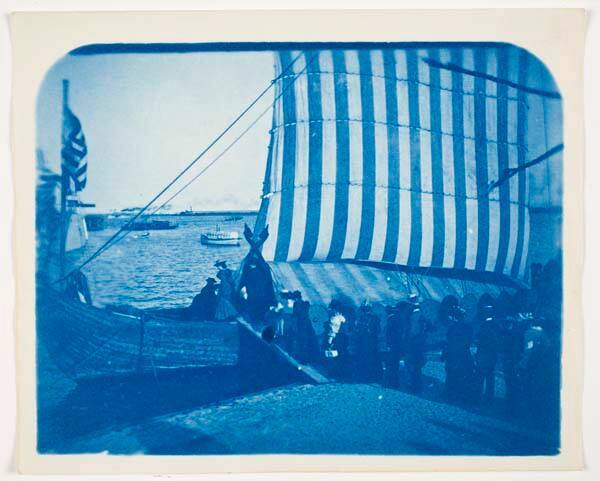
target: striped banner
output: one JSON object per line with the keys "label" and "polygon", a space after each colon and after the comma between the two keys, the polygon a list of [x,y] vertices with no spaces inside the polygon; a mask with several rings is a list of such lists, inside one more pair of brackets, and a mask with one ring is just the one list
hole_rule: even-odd
{"label": "striped banner", "polygon": [[[506,169],[526,162],[527,95],[538,95],[520,87],[526,83],[528,54],[516,47],[494,47],[278,52],[276,93],[270,155],[260,219],[269,225],[271,235],[262,249],[265,259],[276,262],[353,260],[495,273],[522,279],[526,273],[529,232],[526,172],[522,172],[489,193],[487,188]],[[291,69],[286,68],[299,56]]]}
{"label": "striped banner", "polygon": [[66,107],[63,120],[64,124],[63,129],[62,148],[61,152],[63,169],[69,176],[72,179],[75,191],[80,191],[85,188],[87,180],[87,162],[86,158],[87,152],[87,147],[81,124],[78,118]]}

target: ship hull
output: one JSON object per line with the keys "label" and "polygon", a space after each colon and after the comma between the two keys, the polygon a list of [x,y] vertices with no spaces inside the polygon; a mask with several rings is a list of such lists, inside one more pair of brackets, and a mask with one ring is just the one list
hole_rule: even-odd
{"label": "ship hull", "polygon": [[180,316],[171,316],[167,313],[150,313],[143,315],[123,314],[66,299],[54,294],[45,293],[37,296],[37,324],[38,340],[48,351],[59,369],[69,377],[75,380],[106,376],[125,375],[144,375],[179,369],[195,369],[204,367],[234,365],[238,363],[239,347],[239,328],[237,322],[198,322],[181,320]]}

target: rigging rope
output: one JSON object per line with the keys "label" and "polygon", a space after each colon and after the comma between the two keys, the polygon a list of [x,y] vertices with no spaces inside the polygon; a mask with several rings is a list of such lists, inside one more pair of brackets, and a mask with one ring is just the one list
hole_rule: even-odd
{"label": "rigging rope", "polygon": [[[259,116],[230,143],[222,152],[209,163],[188,182],[181,188],[148,215],[153,215],[170,202],[187,188],[214,164],[219,160],[250,130],[269,112],[271,111],[273,105],[291,85],[290,83],[278,94],[270,105],[266,109],[261,112]],[[308,65],[315,58],[313,57],[306,65],[303,70],[299,72],[294,80],[295,81],[299,75],[301,75]]]}
{"label": "rigging rope", "polygon": [[[169,183],[157,194],[137,213],[130,219],[114,234],[83,262],[71,270],[64,276],[51,283],[54,284],[65,280],[71,275],[84,267],[90,263],[104,252],[127,236],[131,231],[126,229],[138,218],[158,199],[186,173],[256,104],[271,88],[296,62],[303,54],[299,53],[286,67],[278,76],[274,78],[264,90],[196,157]],[[173,198],[180,193],[186,188],[219,159],[249,131],[267,112],[271,110],[272,106],[306,69],[309,64],[313,61],[316,55],[313,55],[310,60],[306,62],[304,68],[284,87],[280,93],[262,113],[239,135],[228,145],[224,151],[211,162],[206,167],[181,189],[170,199],[159,207],[155,212],[161,208]]]}
{"label": "rigging rope", "polygon": [[539,163],[556,154],[560,152],[564,149],[564,144],[561,143],[548,150],[548,151],[536,158],[530,161],[524,163],[518,166],[513,168],[509,168],[505,169],[502,175],[498,180],[491,182],[486,193],[489,194],[494,188],[498,187],[505,182],[518,173]]}

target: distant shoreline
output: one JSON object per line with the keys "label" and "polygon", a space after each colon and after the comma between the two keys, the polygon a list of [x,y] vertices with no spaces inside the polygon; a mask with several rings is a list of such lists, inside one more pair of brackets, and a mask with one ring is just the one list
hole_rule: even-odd
{"label": "distant shoreline", "polygon": [[[211,216],[247,216],[258,215],[258,211],[253,210],[249,211],[203,211],[181,212],[175,213],[169,212],[149,214],[152,216],[176,216],[180,217]],[[103,212],[101,213],[89,213],[92,215],[108,216],[110,215],[121,216],[133,215],[137,212]],[[143,214],[145,217],[147,214]]]}
{"label": "distant shoreline", "polygon": [[166,213],[154,214],[152,215],[169,216],[230,216],[241,216],[258,215],[258,211],[197,211],[188,213]]}

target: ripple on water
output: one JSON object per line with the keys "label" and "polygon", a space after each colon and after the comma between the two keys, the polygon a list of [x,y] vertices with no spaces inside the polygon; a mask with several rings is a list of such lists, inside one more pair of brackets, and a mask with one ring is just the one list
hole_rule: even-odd
{"label": "ripple on water", "polygon": [[[162,307],[179,307],[188,304],[204,284],[206,278],[215,276],[217,271],[213,264],[219,260],[224,260],[235,270],[247,252],[247,246],[218,248],[200,245],[201,232],[213,229],[222,218],[211,217],[207,218],[174,218],[179,224],[179,228],[169,231],[151,231],[149,237],[137,237],[134,232],[118,244],[106,251],[85,268],[94,301],[97,305],[120,304],[130,304],[139,308]],[[71,253],[69,261],[75,265],[92,253],[114,234],[118,226],[114,224],[111,228],[97,232],[90,232],[90,238],[86,247],[75,253]],[[223,229],[242,231],[244,222],[253,225],[255,216],[247,216],[241,222],[222,224]]]}

